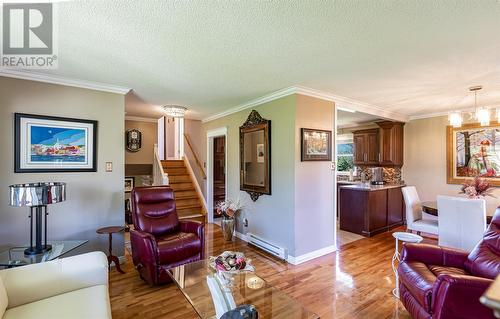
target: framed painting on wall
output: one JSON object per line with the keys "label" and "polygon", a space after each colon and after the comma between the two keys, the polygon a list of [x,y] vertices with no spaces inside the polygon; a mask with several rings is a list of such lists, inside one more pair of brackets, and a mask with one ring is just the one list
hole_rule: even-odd
{"label": "framed painting on wall", "polygon": [[332,132],[325,130],[311,129],[301,128],[301,161],[331,161],[332,157]]}
{"label": "framed painting on wall", "polygon": [[15,147],[14,151],[15,173],[73,172],[97,172],[97,121],[28,114],[15,113]]}
{"label": "framed painting on wall", "polygon": [[479,176],[487,179],[490,184],[494,186],[500,186],[500,123],[493,122],[488,126],[481,126],[478,124],[466,124],[459,128],[447,127],[447,182],[450,184],[460,184],[469,179]]}
{"label": "framed painting on wall", "polygon": [[135,178],[133,177],[125,177],[124,186],[125,192],[131,192],[135,186]]}

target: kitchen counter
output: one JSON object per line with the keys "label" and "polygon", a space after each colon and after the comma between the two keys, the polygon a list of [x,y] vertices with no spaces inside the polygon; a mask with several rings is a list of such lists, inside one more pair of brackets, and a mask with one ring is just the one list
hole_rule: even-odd
{"label": "kitchen counter", "polygon": [[401,188],[405,185],[401,183],[380,185],[373,185],[358,182],[354,184],[338,184],[338,201],[340,225],[340,229],[369,237],[392,229],[401,225],[404,223],[404,202]]}
{"label": "kitchen counter", "polygon": [[352,185],[359,184],[362,182],[358,180],[359,181],[355,181],[341,180],[337,180],[337,184],[340,185]]}
{"label": "kitchen counter", "polygon": [[343,184],[345,183],[338,182],[338,184],[343,185],[339,187],[341,188],[339,189],[346,189],[364,191],[373,191],[391,189],[396,188],[400,188],[405,186],[405,184],[399,184],[401,183],[395,184],[373,185],[365,183],[355,182],[350,182]]}

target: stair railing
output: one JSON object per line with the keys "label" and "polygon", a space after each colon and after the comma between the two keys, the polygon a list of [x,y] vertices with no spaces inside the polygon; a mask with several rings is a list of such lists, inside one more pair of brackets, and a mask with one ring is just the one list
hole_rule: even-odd
{"label": "stair railing", "polygon": [[155,144],[154,147],[154,151],[153,172],[153,186],[169,185],[169,181],[168,174],[164,171],[160,158],[157,144]]}
{"label": "stair railing", "polygon": [[194,150],[189,138],[187,134],[184,133],[184,137],[195,160],[195,162],[202,175],[203,179],[206,179],[207,177],[202,164],[201,163],[195,151]]}

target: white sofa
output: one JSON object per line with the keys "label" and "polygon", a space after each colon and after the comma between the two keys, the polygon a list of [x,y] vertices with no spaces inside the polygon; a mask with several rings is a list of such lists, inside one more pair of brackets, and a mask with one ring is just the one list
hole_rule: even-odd
{"label": "white sofa", "polygon": [[108,266],[106,257],[101,251],[88,253],[38,264],[29,265],[0,271],[0,318],[5,319],[44,318],[100,319],[111,318],[111,313],[108,289]]}

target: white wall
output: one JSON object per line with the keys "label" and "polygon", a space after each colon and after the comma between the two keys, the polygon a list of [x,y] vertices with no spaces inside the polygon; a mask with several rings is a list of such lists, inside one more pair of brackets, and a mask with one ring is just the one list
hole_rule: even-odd
{"label": "white wall", "polygon": [[312,128],[332,131],[333,140],[334,103],[332,102],[297,94],[297,103],[295,119],[295,257],[306,253],[334,245],[334,231],[333,184],[334,174],[328,161],[321,161],[301,162],[301,128]]}
{"label": "white wall", "polygon": [[[333,176],[329,162],[301,162],[300,153],[300,127],[333,130],[334,103],[300,95],[290,95],[204,124],[205,131],[227,126],[228,132],[227,138],[228,180],[227,190],[229,198],[242,197],[247,204],[237,223],[237,230],[242,233],[251,232],[287,249],[290,256],[297,257],[324,248],[331,248],[334,243]],[[246,193],[240,191],[239,127],[245,122],[252,109],[256,110],[265,118],[271,121],[271,174],[272,196],[263,195],[256,202],[252,202]],[[249,221],[249,228],[242,227],[242,220],[245,216]],[[206,161],[206,141],[203,154]]]}
{"label": "white wall", "polygon": [[[195,120],[185,119],[184,126],[184,133],[188,136],[194,151],[200,162],[205,173],[206,173],[206,168],[203,167],[203,160],[207,155],[203,155],[204,145],[206,142],[206,137],[204,134],[203,127],[201,121]],[[203,178],[203,173],[197,165],[193,153],[187,144],[185,141],[184,150],[189,160],[191,166],[195,174],[196,179],[201,189],[205,197],[206,195],[206,179]]]}
{"label": "white wall", "polygon": [[[446,177],[446,127],[448,123],[446,116],[415,120],[411,121],[405,125],[404,140],[405,149],[404,155],[403,178],[407,184],[416,186],[422,201],[435,201],[437,195],[441,195],[464,196],[459,194],[460,185],[452,184],[447,184]],[[496,198],[486,197],[487,206],[500,205],[500,188],[496,188],[494,191]]]}
{"label": "white wall", "polygon": [[[67,182],[67,201],[49,206],[48,230],[49,240],[86,239],[91,241],[77,252],[89,251],[97,249],[107,251],[107,236],[95,234],[96,229],[105,226],[124,225],[124,96],[120,95],[70,87],[0,77],[0,143],[2,147],[0,166],[0,182],[3,190],[0,194],[0,244],[25,244],[29,242],[29,231],[28,208],[9,207],[8,186],[12,184],[45,181]],[[96,120],[98,121],[98,143],[97,147],[98,161],[98,172],[85,173],[14,173],[14,112]],[[124,252],[123,234],[114,235],[114,254],[121,256]],[[114,172],[105,172],[105,162],[113,162]]]}
{"label": "white wall", "polygon": [[[228,197],[232,199],[239,197],[244,201],[246,205],[242,213],[237,220],[237,231],[244,234],[250,232],[288,249],[289,253],[293,256],[295,251],[294,230],[294,185],[295,141],[294,137],[295,125],[295,110],[296,98],[293,94],[255,107],[251,109],[247,109],[207,123],[203,124],[205,141],[203,153],[204,161],[206,161],[206,131],[227,126],[227,186]],[[246,120],[252,109],[257,110],[263,118],[271,120],[271,174],[272,196],[263,195],[256,202],[252,201],[247,193],[240,191],[240,169],[239,128]],[[243,227],[242,219],[246,217],[249,222],[249,228]]]}

